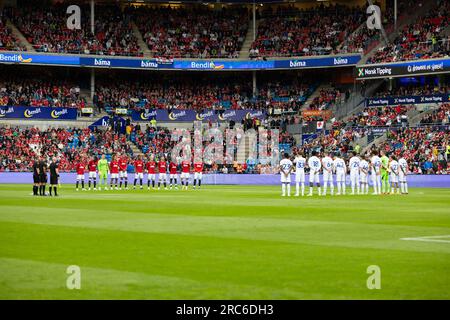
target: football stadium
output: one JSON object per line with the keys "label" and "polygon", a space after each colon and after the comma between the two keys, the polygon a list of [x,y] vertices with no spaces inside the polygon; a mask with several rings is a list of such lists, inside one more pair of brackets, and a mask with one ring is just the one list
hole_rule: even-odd
{"label": "football stadium", "polygon": [[[195,1],[131,0],[2,0],[0,8],[0,300],[268,300],[450,300],[450,2],[445,0],[323,0]],[[232,314],[271,314],[271,307],[256,310],[239,304]],[[182,309],[176,314],[208,316],[206,309]]]}

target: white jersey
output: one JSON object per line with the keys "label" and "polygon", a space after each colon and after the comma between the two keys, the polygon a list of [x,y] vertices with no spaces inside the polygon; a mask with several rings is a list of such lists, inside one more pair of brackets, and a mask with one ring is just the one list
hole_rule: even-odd
{"label": "white jersey", "polygon": [[335,168],[336,173],[345,173],[346,169],[346,165],[344,160],[341,158],[336,158],[333,162],[334,170]]}
{"label": "white jersey", "polygon": [[[282,159],[280,162],[280,166],[281,182],[284,183],[289,183],[291,182],[290,178],[290,172],[293,167],[293,164],[291,160],[289,159]],[[285,173],[288,173],[289,171],[289,174],[286,175]]]}
{"label": "white jersey", "polygon": [[351,158],[349,162],[350,172],[352,173],[359,172],[360,164],[360,159],[357,157],[355,156]]}
{"label": "white jersey", "polygon": [[371,163],[374,170],[373,172],[376,173],[380,173],[381,165],[381,161],[380,157],[379,157],[375,155],[371,159]]}
{"label": "white jersey", "polygon": [[397,175],[399,170],[399,165],[397,161],[393,160],[389,163],[389,168],[391,173]]}
{"label": "white jersey", "polygon": [[333,161],[331,157],[330,157],[327,156],[322,159],[323,169],[323,173],[326,174],[332,174],[333,170]]}
{"label": "white jersey", "polygon": [[407,162],[405,158],[400,158],[398,162],[400,169],[399,171],[400,173],[405,175],[406,174],[408,170],[408,166]]}
{"label": "white jersey", "polygon": [[310,172],[315,174],[319,173],[319,172],[321,168],[321,163],[320,159],[316,156],[313,156],[308,159],[308,165],[311,171]]}
{"label": "white jersey", "polygon": [[[360,160],[360,169],[362,174],[366,174],[366,175],[368,174],[369,166],[368,162],[366,160],[362,160],[361,162]],[[365,173],[361,170],[365,170],[366,171]]]}
{"label": "white jersey", "polygon": [[306,161],[306,159],[300,156],[294,159],[294,163],[296,164],[296,173],[299,174],[300,172],[304,172]]}

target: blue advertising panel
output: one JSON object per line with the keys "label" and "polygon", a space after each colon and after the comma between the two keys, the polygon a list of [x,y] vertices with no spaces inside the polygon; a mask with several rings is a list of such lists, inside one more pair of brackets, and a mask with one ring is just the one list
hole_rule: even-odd
{"label": "blue advertising panel", "polygon": [[440,94],[438,95],[416,96],[391,96],[380,98],[370,98],[366,99],[366,106],[369,107],[396,105],[403,104],[401,105],[417,104],[440,103],[445,103],[450,102],[450,94]]}
{"label": "blue advertising panel", "polygon": [[275,60],[275,65],[273,66],[277,69],[284,68],[292,69],[325,67],[342,66],[347,66],[356,65],[360,61],[361,57],[360,55],[350,55],[352,56],[332,57],[304,58],[293,59],[287,60]]}
{"label": "blue advertising panel", "polygon": [[76,56],[66,55],[47,55],[27,53],[0,53],[0,63],[25,64],[33,64],[56,65],[79,66],[80,62],[80,58]]}
{"label": "blue advertising panel", "polygon": [[36,119],[59,120],[77,120],[77,108],[45,107],[36,107],[14,106],[0,106],[0,119],[28,119],[32,120]]}
{"label": "blue advertising panel", "polygon": [[217,111],[211,110],[202,112],[198,112],[194,110],[172,110],[172,111],[160,109],[144,109],[139,111],[133,110],[131,116],[133,121],[149,121],[153,119],[157,121],[170,122],[213,121],[231,121],[240,122],[244,119],[251,119],[256,118],[261,119],[265,119],[266,115],[264,111],[247,109],[241,110],[233,110]]}

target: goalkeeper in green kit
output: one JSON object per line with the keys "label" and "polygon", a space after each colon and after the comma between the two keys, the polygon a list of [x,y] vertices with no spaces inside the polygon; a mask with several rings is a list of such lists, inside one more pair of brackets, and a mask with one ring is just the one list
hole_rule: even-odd
{"label": "goalkeeper in green kit", "polygon": [[389,159],[386,155],[384,151],[381,151],[381,159],[380,157],[381,163],[381,169],[382,189],[382,193],[387,195],[390,191],[389,180]]}
{"label": "goalkeeper in green kit", "polygon": [[108,184],[107,179],[109,171],[109,166],[108,162],[105,157],[105,154],[103,154],[98,162],[97,169],[98,169],[99,179],[99,190],[101,190],[101,186],[103,185],[106,191],[107,189],[108,191],[107,182]]}

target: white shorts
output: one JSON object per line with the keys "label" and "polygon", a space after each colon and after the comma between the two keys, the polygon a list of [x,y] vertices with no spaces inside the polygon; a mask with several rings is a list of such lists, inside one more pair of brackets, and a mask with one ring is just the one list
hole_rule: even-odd
{"label": "white shorts", "polygon": [[147,174],[147,179],[150,180],[155,180],[156,175],[152,173],[153,174],[148,173],[150,174]]}
{"label": "white shorts", "polygon": [[305,182],[305,172],[303,171],[298,171],[295,176],[296,182],[303,183]]}
{"label": "white shorts", "polygon": [[85,178],[84,174],[77,174],[77,178],[75,179],[80,180],[84,180]]}
{"label": "white shorts", "polygon": [[286,175],[282,173],[280,173],[281,179],[281,183],[290,183],[291,181],[291,174]]}
{"label": "white shorts", "polygon": [[186,172],[187,173],[183,172],[181,174],[181,179],[189,179],[190,178],[190,174]]}
{"label": "white shorts", "polygon": [[135,179],[143,179],[143,173],[141,172],[139,173],[135,173]]}
{"label": "white shorts", "polygon": [[97,177],[97,172],[93,171],[95,172],[89,172],[89,178],[93,178],[96,179]]}
{"label": "white shorts", "polygon": [[170,174],[169,178],[170,176],[170,179],[177,179],[178,178],[178,174]]}
{"label": "white shorts", "polygon": [[314,174],[310,173],[309,178],[309,182],[312,183],[320,183],[319,172],[318,172]]}
{"label": "white shorts", "polygon": [[167,174],[165,173],[159,173],[159,181],[167,181]]}
{"label": "white shorts", "polygon": [[119,177],[122,178],[127,178],[128,177],[127,172],[128,171],[120,171],[119,173]]}
{"label": "white shorts", "polygon": [[117,173],[111,173],[110,178],[113,179],[117,179],[119,176],[119,174]]}
{"label": "white shorts", "polygon": [[346,175],[344,171],[337,171],[336,174],[336,181],[339,182],[345,182]]}
{"label": "white shorts", "polygon": [[195,172],[194,175],[194,179],[202,179],[202,173],[200,172]]}
{"label": "white shorts", "polygon": [[329,182],[333,182],[333,174],[325,170],[323,173],[323,179],[324,183],[325,181]]}
{"label": "white shorts", "polygon": [[359,172],[358,172],[352,171],[354,172],[350,172],[350,181],[353,182],[351,183],[356,182],[354,183],[359,182]]}
{"label": "white shorts", "polygon": [[362,173],[360,175],[360,182],[363,183],[367,183],[368,181],[368,174]]}
{"label": "white shorts", "polygon": [[393,183],[398,183],[398,175],[394,174],[391,173],[390,176],[390,182]]}
{"label": "white shorts", "polygon": [[379,181],[381,181],[381,176],[376,174],[376,172],[372,172],[371,178],[372,176],[372,182],[375,183]]}
{"label": "white shorts", "polygon": [[398,176],[399,182],[406,182],[406,178],[407,174],[406,176],[402,171],[400,171]]}

